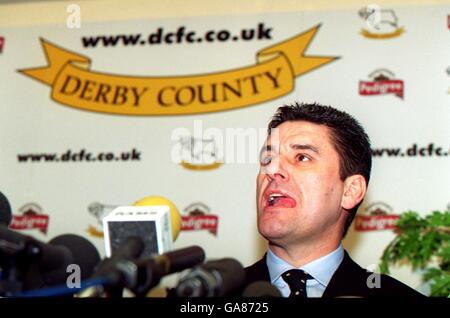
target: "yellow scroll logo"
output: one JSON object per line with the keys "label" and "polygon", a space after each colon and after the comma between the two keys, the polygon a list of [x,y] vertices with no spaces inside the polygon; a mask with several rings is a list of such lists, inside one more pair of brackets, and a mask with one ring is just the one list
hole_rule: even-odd
{"label": "yellow scroll logo", "polygon": [[91,60],[87,57],[61,48],[41,38],[41,40],[48,62],[48,66],[20,70],[24,74],[51,86],[52,90],[51,96],[56,102],[83,110],[124,115],[181,115],[222,111],[244,107],[264,102],[284,95],[293,90],[295,78],[334,60],[338,57],[304,56],[305,51],[321,25],[317,25],[307,31],[292,38],[264,49],[257,53],[257,64],[223,72],[193,75],[166,77],[141,77],[117,75],[98,72],[90,70]]}

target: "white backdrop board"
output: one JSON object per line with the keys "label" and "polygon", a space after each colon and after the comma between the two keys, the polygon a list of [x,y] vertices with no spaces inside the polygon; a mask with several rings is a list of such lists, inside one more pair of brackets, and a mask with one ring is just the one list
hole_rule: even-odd
{"label": "white backdrop board", "polygon": [[[44,240],[67,232],[88,237],[104,254],[100,217],[118,205],[128,205],[147,195],[161,195],[173,201],[183,215],[183,230],[174,246],[202,245],[209,258],[234,257],[248,266],[264,254],[265,246],[256,229],[255,180],[258,169],[257,157],[269,119],[278,106],[295,102],[317,102],[342,109],[353,115],[363,124],[372,140],[374,152],[372,176],[368,194],[357,219],[344,243],[355,259],[364,267],[377,264],[383,250],[394,236],[389,228],[396,216],[407,210],[415,210],[422,214],[447,208],[450,201],[450,124],[450,26],[448,22],[450,6],[426,6],[419,8],[383,8],[379,16],[372,16],[365,10],[314,11],[213,17],[149,19],[112,22],[84,23],[81,28],[70,29],[65,25],[41,25],[34,27],[0,28],[0,79],[1,113],[0,122],[1,154],[0,169],[1,191],[7,195],[13,207],[16,228]],[[397,270],[392,275],[413,287],[421,289],[419,278],[406,270]]]}

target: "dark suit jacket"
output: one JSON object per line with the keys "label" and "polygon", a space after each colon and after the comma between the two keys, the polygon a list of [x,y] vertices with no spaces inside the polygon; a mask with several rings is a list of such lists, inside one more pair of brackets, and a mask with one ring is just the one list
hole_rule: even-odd
{"label": "dark suit jacket", "polygon": [[[367,285],[367,280],[372,273],[367,271],[361,267],[351,259],[347,252],[345,252],[343,260],[332,277],[322,297],[361,297],[384,296],[421,297],[423,295],[411,288],[389,276],[385,275],[381,275],[380,280],[380,288],[369,288]],[[245,286],[257,281],[270,281],[269,272],[266,263],[266,256],[251,266],[245,268],[246,274],[246,282]]]}

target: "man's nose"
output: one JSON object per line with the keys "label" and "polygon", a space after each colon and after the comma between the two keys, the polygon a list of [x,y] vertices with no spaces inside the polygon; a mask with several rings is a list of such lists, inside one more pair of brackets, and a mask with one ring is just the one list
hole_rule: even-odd
{"label": "man's nose", "polygon": [[272,161],[269,165],[267,171],[267,176],[270,180],[283,181],[285,182],[289,180],[289,173],[287,169],[286,168],[286,164],[282,158],[278,157],[276,159],[272,160]]}

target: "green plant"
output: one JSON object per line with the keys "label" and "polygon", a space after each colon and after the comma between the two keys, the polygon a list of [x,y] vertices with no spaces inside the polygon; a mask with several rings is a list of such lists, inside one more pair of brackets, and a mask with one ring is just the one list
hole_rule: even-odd
{"label": "green plant", "polygon": [[414,270],[419,269],[424,270],[423,281],[430,282],[431,292],[431,296],[450,297],[450,211],[434,211],[430,214],[424,217],[420,217],[417,212],[409,211],[402,214],[396,224],[398,228],[396,231],[397,235],[393,241],[386,247],[381,258],[380,269],[381,273],[389,274],[389,266],[397,263],[403,261],[409,262]]}

